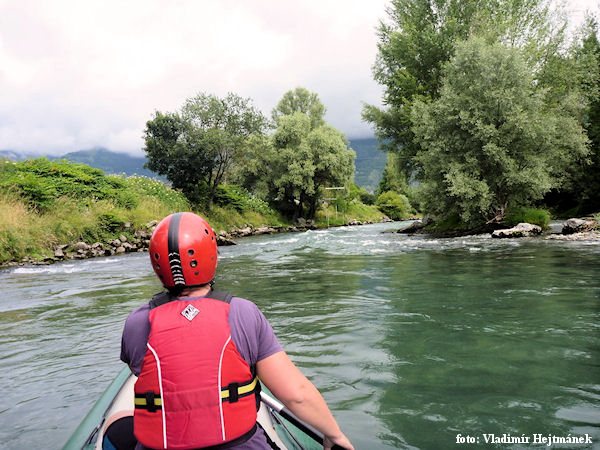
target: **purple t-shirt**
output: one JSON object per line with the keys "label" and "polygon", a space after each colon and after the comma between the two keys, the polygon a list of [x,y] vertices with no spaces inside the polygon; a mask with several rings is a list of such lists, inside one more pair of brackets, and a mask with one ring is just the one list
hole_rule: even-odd
{"label": "purple t-shirt", "polygon": [[[240,355],[251,366],[262,360],[282,350],[270,324],[255,304],[243,298],[233,297],[230,303],[229,318],[232,339]],[[150,308],[148,303],[131,312],[126,320],[122,336],[121,355],[121,360],[127,364],[135,375],[139,375],[143,359],[146,352],[150,329],[149,314]],[[259,428],[252,438],[242,444],[231,448],[251,450],[270,449],[263,432]],[[185,297],[182,301],[195,300],[202,297]]]}

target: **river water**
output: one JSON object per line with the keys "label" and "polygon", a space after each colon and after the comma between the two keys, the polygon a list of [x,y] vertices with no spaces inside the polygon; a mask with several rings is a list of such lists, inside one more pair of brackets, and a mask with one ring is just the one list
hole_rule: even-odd
{"label": "river water", "polygon": [[[480,447],[486,447],[484,434],[573,436],[589,434],[594,443],[576,448],[600,448],[600,247],[599,243],[547,241],[538,239],[494,240],[486,236],[444,239],[381,233],[400,227],[395,223],[254,237],[241,240],[237,246],[221,248],[217,287],[254,300],[263,311],[290,357],[321,390],[342,427],[358,449],[399,448],[453,448],[459,435],[479,438]],[[0,449],[59,448],[123,365],[119,360],[120,335],[126,315],[160,289],[144,253],[41,266],[0,270],[0,280],[4,293],[0,302]]]}

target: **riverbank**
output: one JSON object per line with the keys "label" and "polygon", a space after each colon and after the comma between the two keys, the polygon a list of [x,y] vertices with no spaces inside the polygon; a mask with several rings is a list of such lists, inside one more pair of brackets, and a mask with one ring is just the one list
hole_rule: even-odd
{"label": "riverbank", "polygon": [[395,231],[397,233],[410,235],[421,234],[439,238],[451,238],[489,234],[495,238],[513,238],[538,236],[546,239],[576,241],[600,241],[600,213],[580,218],[571,218],[566,220],[559,226],[560,222],[555,223],[554,229],[549,226],[543,227],[526,222],[518,224],[513,227],[497,223],[486,224],[479,227],[464,229],[435,229],[433,219],[427,218],[414,222],[408,226]]}
{"label": "riverbank", "polygon": [[[144,252],[148,250],[152,233],[159,220],[152,220],[142,228],[132,229],[130,222],[124,225],[124,230],[120,235],[104,242],[97,241],[92,243],[80,241],[73,243],[59,244],[53,247],[53,254],[34,257],[26,256],[18,260],[11,260],[0,263],[0,269],[18,266],[31,265],[47,265],[62,261],[77,260],[136,252]],[[345,223],[337,225],[325,226],[321,223],[310,220],[298,219],[295,225],[265,225],[255,226],[249,223],[242,227],[232,226],[225,230],[214,230],[218,246],[236,245],[235,239],[267,234],[287,233],[345,226],[351,226],[373,224],[373,221],[367,220],[350,219]],[[386,216],[381,214],[379,222],[393,222]],[[209,222],[211,217],[207,215]]]}

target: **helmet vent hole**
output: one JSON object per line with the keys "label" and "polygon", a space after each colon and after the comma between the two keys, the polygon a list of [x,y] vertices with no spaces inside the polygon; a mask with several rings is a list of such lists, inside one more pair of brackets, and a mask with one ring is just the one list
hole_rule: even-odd
{"label": "helmet vent hole", "polygon": [[196,267],[197,266],[197,262],[196,260],[192,260],[190,263],[191,268],[192,267]]}
{"label": "helmet vent hole", "polygon": [[208,229],[204,228],[206,229],[204,230],[207,235],[209,234],[209,233]]}
{"label": "helmet vent hole", "polygon": [[189,256],[193,256],[194,255],[194,251],[193,249],[189,249],[187,253],[188,253]]}
{"label": "helmet vent hole", "polygon": [[193,273],[197,276],[200,274],[198,273],[200,272],[196,271]]}
{"label": "helmet vent hole", "polygon": [[154,256],[156,260],[159,260],[159,256],[160,257],[158,253],[155,253]]}
{"label": "helmet vent hole", "polygon": [[159,271],[161,268],[160,264],[156,264],[156,267]]}

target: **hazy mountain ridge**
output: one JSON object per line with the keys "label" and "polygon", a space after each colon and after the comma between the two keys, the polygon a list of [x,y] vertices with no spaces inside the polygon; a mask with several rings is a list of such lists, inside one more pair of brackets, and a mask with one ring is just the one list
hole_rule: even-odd
{"label": "hazy mountain ridge", "polygon": [[[60,156],[46,156],[50,159],[66,159],[73,162],[82,163],[100,169],[109,174],[141,175],[154,178],[165,179],[153,172],[143,167],[147,160],[145,156],[134,156],[124,153],[118,153],[102,147],[98,147],[93,149],[70,152]],[[377,149],[378,141],[374,137],[364,139],[354,139],[350,141],[350,147],[356,152],[355,169],[355,183],[360,186],[372,192],[377,188],[387,157],[385,153]],[[26,153],[10,150],[0,150],[0,157],[18,161],[28,158],[35,158],[45,155]]]}
{"label": "hazy mountain ridge", "polygon": [[378,149],[378,140],[375,138],[366,138],[364,139],[354,139],[350,141],[350,147],[356,152],[355,167],[355,183],[361,187],[365,188],[367,191],[374,192],[377,188],[381,179],[383,170],[386,164],[388,154]]}
{"label": "hazy mountain ridge", "polygon": [[95,149],[71,152],[59,157],[51,159],[66,159],[70,161],[86,164],[92,167],[98,168],[107,173],[114,174],[119,174],[123,173],[129,176],[134,174],[157,178],[164,178],[143,167],[147,160],[144,156],[135,157],[128,154],[111,151],[105,148],[93,148]]}

